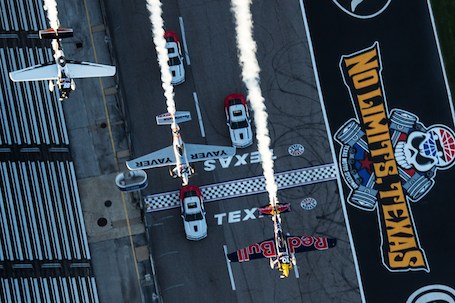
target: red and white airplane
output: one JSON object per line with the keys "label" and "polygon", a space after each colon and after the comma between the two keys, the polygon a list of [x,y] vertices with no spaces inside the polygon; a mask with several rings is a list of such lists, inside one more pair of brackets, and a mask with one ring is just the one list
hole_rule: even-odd
{"label": "red and white airplane", "polygon": [[50,28],[51,29],[40,30],[39,35],[41,39],[53,39],[53,44],[55,62],[50,62],[33,66],[23,69],[15,71],[9,73],[11,80],[15,82],[45,80],[49,80],[49,90],[53,91],[56,85],[59,90],[59,96],[61,102],[68,97],[71,91],[75,90],[76,86],[73,78],[88,78],[113,76],[116,72],[115,66],[104,65],[88,62],[82,62],[66,59],[62,49],[61,39],[66,38],[73,37],[73,30],[68,28],[60,28],[56,29]]}
{"label": "red and white airplane", "polygon": [[206,145],[198,144],[184,144],[180,131],[179,122],[185,122],[191,120],[190,112],[176,112],[175,115],[167,113],[157,116],[156,119],[158,125],[171,125],[173,140],[172,145],[154,152],[126,162],[126,165],[129,170],[146,169],[167,166],[175,166],[169,170],[171,176],[175,178],[181,178],[183,186],[187,185],[190,177],[195,173],[194,169],[190,163],[213,159],[224,158],[234,156],[236,150],[235,147],[227,146]]}
{"label": "red and white airplane", "polygon": [[226,255],[227,259],[231,262],[246,262],[251,260],[265,258],[269,259],[271,269],[277,268],[280,273],[280,278],[287,278],[294,264],[296,264],[295,253],[326,250],[336,245],[336,239],[332,238],[308,236],[292,236],[284,234],[281,225],[281,218],[279,214],[290,210],[290,204],[284,204],[274,203],[267,206],[259,208],[259,213],[263,215],[271,215],[274,226],[274,238],[268,239],[258,243],[253,244]]}

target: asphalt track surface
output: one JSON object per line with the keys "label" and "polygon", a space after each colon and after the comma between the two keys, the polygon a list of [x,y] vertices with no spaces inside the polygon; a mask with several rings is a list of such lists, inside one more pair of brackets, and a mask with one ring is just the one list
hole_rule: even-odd
{"label": "asphalt track surface", "polygon": [[[322,1],[304,0],[320,87],[332,135],[336,134],[351,118],[367,134],[359,139],[368,141],[367,157],[341,155],[342,151],[350,153],[361,147],[357,143],[351,148],[347,148],[353,141],[344,145],[335,142],[336,154],[339,159],[343,176],[343,190],[360,269],[366,302],[452,302],[455,296],[453,274],[453,256],[455,249],[453,242],[443,237],[453,232],[453,205],[450,201],[451,187],[453,183],[454,113],[435,35],[429,3],[421,1],[410,4],[402,1],[361,1],[353,14],[347,1]],[[399,174],[390,172],[386,177],[372,178],[374,184],[372,188],[378,190],[377,201],[374,209],[367,209],[354,201],[353,184],[349,177],[362,176],[353,183],[363,182],[374,173],[380,173],[376,166],[388,159],[397,163]],[[445,139],[441,140],[445,159],[430,168],[422,162],[430,150],[431,142],[419,145],[415,139],[427,137],[434,125],[444,128]],[[377,153],[379,144],[388,144],[383,141],[375,141],[374,135],[378,133],[378,125],[390,127],[394,150],[386,156]],[[364,72],[356,72],[350,62],[374,49],[379,56],[369,58],[369,63],[379,62],[378,68],[358,68]],[[408,129],[396,130],[397,110],[406,111],[403,117],[412,118]],[[394,194],[393,200],[387,198],[390,186],[399,179],[404,189],[402,198]],[[411,190],[409,176],[422,181],[415,192]],[[374,89],[381,89],[382,96],[363,98]],[[400,159],[400,141],[409,152]],[[376,116],[386,118],[377,124],[368,124]],[[383,117],[377,109],[381,103],[384,107]],[[344,167],[340,163],[347,160],[348,165]],[[361,164],[365,160],[372,163]],[[406,260],[411,253],[413,258]]]}
{"label": "asphalt track surface", "polygon": [[[190,242],[185,239],[179,209],[173,209],[151,213],[148,217],[158,281],[164,302],[352,302],[361,302],[357,280],[336,180],[278,191],[280,201],[292,204],[293,212],[283,215],[285,232],[298,235],[316,235],[338,238],[338,246],[332,250],[297,255],[299,278],[279,279],[277,272],[270,270],[267,260],[260,260],[246,264],[232,264],[235,292],[232,288],[223,251],[224,244],[230,252],[250,244],[270,238],[273,234],[272,222],[267,218],[258,218],[256,208],[267,203],[268,195],[261,193],[207,203],[209,236],[200,242]],[[268,2],[255,3],[252,8],[255,25],[255,36],[258,46],[258,58],[261,69],[261,85],[269,115],[276,173],[333,163],[328,137],[316,88],[299,1],[283,3]],[[182,17],[190,61],[186,63],[187,81],[175,89],[177,110],[190,110],[194,120],[181,125],[184,142],[230,145],[222,104],[225,96],[233,91],[246,93],[240,77],[233,20],[228,2],[186,1],[166,1],[163,5],[165,27],[182,35],[178,17]],[[129,114],[129,124],[135,157],[172,144],[168,128],[156,125],[153,117],[166,111],[145,2],[105,1],[105,9],[112,42],[118,61],[117,67]],[[255,145],[237,152],[238,157],[225,168],[217,162],[214,171],[208,163],[196,163],[197,175],[191,179],[192,184],[205,185],[262,175],[262,167],[254,161]],[[178,190],[180,183],[168,176],[167,168],[149,170],[149,186],[142,194],[155,194]],[[197,94],[206,137],[201,135],[192,92]],[[301,157],[289,156],[288,147],[293,144],[302,144],[306,150]],[[317,200],[317,207],[309,211],[300,208],[300,202],[308,196]]]}
{"label": "asphalt track surface", "polygon": [[[231,188],[227,199],[216,199],[206,204],[210,236],[199,243],[185,240],[179,210],[172,208],[147,214],[146,223],[151,236],[158,281],[164,302],[422,302],[435,301],[450,302],[455,298],[452,257],[455,248],[440,235],[450,235],[452,207],[449,203],[452,159],[426,173],[416,168],[400,168],[399,175],[384,183],[417,176],[432,185],[422,192],[405,190],[406,201],[399,206],[409,214],[406,218],[395,211],[381,211],[394,204],[385,199],[378,199],[374,209],[366,211],[353,201],[349,176],[358,171],[344,169],[361,163],[363,171],[358,174],[374,181],[371,162],[382,160],[376,156],[350,159],[347,166],[339,165],[342,177],[284,189],[278,192],[281,201],[291,203],[293,211],[283,215],[285,231],[295,235],[311,235],[336,237],[339,244],[331,250],[297,255],[299,278],[279,279],[277,272],[269,269],[268,262],[259,260],[245,264],[232,264],[233,281],[229,277],[223,251],[225,244],[229,251],[272,237],[272,225],[269,219],[258,217],[256,208],[267,202],[267,195],[253,186],[237,197],[237,191]],[[453,110],[447,89],[427,3],[407,4],[396,1],[357,1],[356,13],[364,16],[357,18],[346,2],[306,0],[281,3],[270,1],[255,3],[252,7],[261,73],[261,84],[268,111],[277,172],[284,174],[297,170],[338,165],[340,149],[351,151],[334,136],[351,119],[365,131],[363,111],[354,97],[366,92],[368,86],[356,91],[356,80],[344,65],[346,59],[374,50],[378,51],[377,59],[382,69],[365,69],[379,79],[384,98],[377,97],[373,102],[384,102],[386,118],[377,124],[392,126],[394,109],[407,111],[406,122],[413,114],[419,120],[392,140],[394,144],[420,132],[430,133],[430,127],[437,124],[453,131]],[[186,35],[188,51],[186,83],[176,88],[177,109],[192,111],[193,121],[182,125],[185,142],[229,145],[229,140],[222,105],[223,96],[233,92],[246,92],[240,78],[232,17],[228,2],[187,1],[166,1],[163,6],[166,28]],[[172,139],[166,127],[156,126],[154,116],[166,111],[145,1],[128,2],[117,0],[103,3],[119,77],[119,83],[129,116],[128,125],[135,157],[170,144]],[[191,182],[206,188],[225,182],[242,189],[249,178],[261,175],[262,170],[257,161],[256,147],[240,150],[230,163],[213,162],[196,164],[197,174]],[[149,171],[150,184],[143,195],[165,195],[179,188],[179,181],[169,178],[167,168]],[[78,164],[78,175],[90,175],[92,169],[109,170],[111,163],[100,161],[100,167]],[[299,157],[290,156],[287,149],[293,144],[302,144],[306,151]],[[299,204],[308,196],[318,201],[315,209],[305,210]],[[205,134],[201,134],[194,98],[197,93]],[[372,137],[364,136],[352,146],[361,148]],[[124,292],[137,293],[136,288],[123,281]],[[452,155],[452,145],[444,141],[444,155]],[[418,254],[406,264],[401,257],[411,252]],[[374,183],[378,192],[385,193],[384,186]],[[110,289],[111,303],[119,290]],[[74,19],[67,23],[77,24],[77,14],[68,14]],[[126,279],[119,271],[117,279]],[[313,38],[308,42],[306,30]],[[367,146],[371,150],[378,146],[371,144]],[[76,104],[68,103],[66,110]],[[330,122],[327,129],[324,117]]]}

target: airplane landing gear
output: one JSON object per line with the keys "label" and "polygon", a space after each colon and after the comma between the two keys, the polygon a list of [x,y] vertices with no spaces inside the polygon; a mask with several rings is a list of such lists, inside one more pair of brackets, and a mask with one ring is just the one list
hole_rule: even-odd
{"label": "airplane landing gear", "polygon": [[178,168],[169,167],[169,175],[173,178],[177,178],[177,176],[176,169]]}
{"label": "airplane landing gear", "polygon": [[52,93],[54,90],[54,84],[52,80],[49,80],[49,85],[48,83],[49,87],[49,89]]}

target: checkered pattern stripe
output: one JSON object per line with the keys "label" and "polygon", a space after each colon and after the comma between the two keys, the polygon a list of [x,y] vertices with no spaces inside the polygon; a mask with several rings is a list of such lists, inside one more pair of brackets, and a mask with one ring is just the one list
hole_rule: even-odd
{"label": "checkered pattern stripe", "polygon": [[[210,202],[242,196],[257,194],[266,192],[265,183],[265,178],[262,176],[247,178],[203,186],[200,187],[204,198],[204,202]],[[337,170],[335,164],[327,164],[325,165],[282,172],[274,174],[279,189],[291,188],[305,185],[333,180],[337,178]],[[148,195],[144,197],[144,203],[147,212],[154,212],[179,207],[179,202],[178,191]]]}

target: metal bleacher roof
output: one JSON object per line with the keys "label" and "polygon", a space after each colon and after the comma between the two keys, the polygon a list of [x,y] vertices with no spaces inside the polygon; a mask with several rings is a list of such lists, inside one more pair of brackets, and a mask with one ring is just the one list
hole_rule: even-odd
{"label": "metal bleacher roof", "polygon": [[47,27],[45,14],[42,0],[5,0],[0,2],[0,268],[0,302],[98,302],[98,296],[92,267],[90,254],[77,186],[75,171],[69,148],[69,141],[62,107],[56,92],[50,93],[47,81],[41,81],[26,83],[14,83],[9,80],[8,72],[46,61],[53,60],[50,43],[38,40],[37,31]]}

